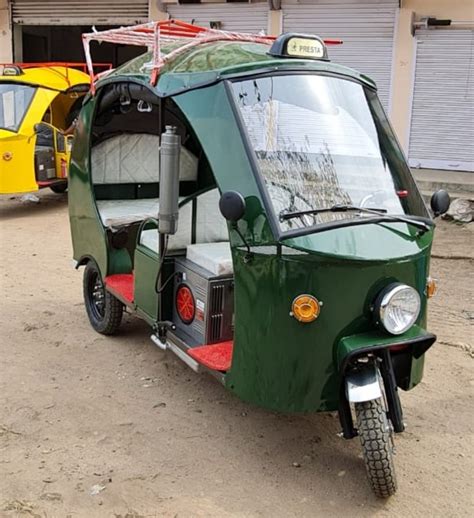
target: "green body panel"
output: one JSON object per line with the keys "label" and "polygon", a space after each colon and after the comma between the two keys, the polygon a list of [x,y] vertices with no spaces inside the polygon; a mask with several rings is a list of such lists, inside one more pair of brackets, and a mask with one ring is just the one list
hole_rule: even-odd
{"label": "green body panel", "polygon": [[[322,73],[328,72],[346,76],[366,84],[374,88],[375,84],[370,78],[348,67],[325,61],[298,59],[283,59],[268,55],[269,45],[253,43],[224,41],[205,44],[193,48],[181,54],[166,64],[160,72],[159,79],[154,89],[158,95],[163,96],[171,95],[183,90],[192,89],[226,76],[246,72],[267,70],[272,71],[288,69],[293,70],[312,71]],[[152,53],[146,53],[117,68],[97,83],[98,88],[110,82],[124,79],[137,81],[150,86],[151,68],[146,66],[152,59]],[[162,53],[166,54],[175,48],[174,43],[162,47]]]}
{"label": "green body panel", "polygon": [[[379,330],[345,337],[340,340],[337,346],[337,363],[339,371],[346,357],[352,354],[372,346],[393,346],[397,343],[402,344],[408,341],[425,337],[429,335],[426,330],[416,324],[413,327],[403,334],[396,337],[388,335]],[[423,376],[424,362],[424,354],[417,358],[412,355],[410,366],[409,381],[407,389],[409,390],[416,386],[421,380]],[[426,318],[422,319],[426,322]]]}
{"label": "green body panel", "polygon": [[339,368],[347,356],[360,350],[372,346],[387,346],[406,343],[408,341],[419,338],[424,337],[429,335],[425,329],[417,325],[415,325],[404,333],[395,337],[387,334],[380,330],[376,330],[344,337],[339,342],[337,346],[336,361]]}
{"label": "green body panel", "polygon": [[358,261],[384,261],[416,255],[430,246],[432,239],[432,231],[418,237],[418,228],[399,222],[346,227],[284,240],[284,243],[298,249],[320,254],[329,255],[343,259],[349,259],[356,267]]}
{"label": "green body panel", "polygon": [[68,204],[73,248],[73,256],[76,261],[81,261],[86,258],[92,258],[97,264],[103,277],[117,273],[127,273],[131,271],[132,263],[128,251],[124,249],[115,249],[108,245],[106,234],[98,213],[91,183],[90,168],[90,140],[91,120],[94,110],[96,98],[92,98],[82,109],[78,120],[69,170],[68,186],[69,194]]}
{"label": "green body panel", "polygon": [[[358,261],[348,256],[326,255],[315,249],[295,255],[291,249],[283,248],[281,256],[256,253],[250,263],[245,263],[241,250],[234,250],[234,269],[236,292],[234,351],[232,367],[226,378],[226,385],[244,400],[275,410],[299,412],[336,410],[338,405],[339,385],[339,363],[347,351],[341,350],[340,342],[344,337],[377,331],[370,308],[378,292],[392,282],[402,282],[416,288],[424,301],[431,238],[427,236],[421,242],[411,241],[412,255],[381,260],[367,258],[372,254],[376,258],[384,247],[392,247],[401,239],[390,230],[374,225],[366,225],[361,231],[373,235],[372,246],[364,252],[366,259]],[[319,317],[313,323],[303,324],[290,316],[292,302],[296,296],[307,293],[312,294],[323,303]],[[412,386],[419,381],[422,370],[422,358],[414,368]],[[426,304],[424,302],[417,325],[426,326]],[[400,338],[382,333],[387,343],[397,343]],[[351,227],[355,238],[362,227]],[[346,229],[338,229],[342,240]],[[363,342],[364,346],[371,345],[368,340]],[[313,235],[315,244],[319,235]]]}
{"label": "green body panel", "polygon": [[90,181],[90,137],[91,121],[94,109],[95,99],[91,99],[81,111],[76,128],[75,139],[70,162],[68,183],[69,187],[69,196],[68,203],[73,249],[73,256],[76,261],[82,260],[84,256],[92,257],[96,262],[103,276],[107,275],[108,265],[108,255],[106,237],[95,203],[94,196]]}
{"label": "green body panel", "polygon": [[145,313],[151,319],[156,321],[158,313],[158,296],[155,289],[155,285],[159,266],[159,260],[158,256],[145,247],[138,245],[135,252],[134,271],[135,278],[134,293],[136,306]]}

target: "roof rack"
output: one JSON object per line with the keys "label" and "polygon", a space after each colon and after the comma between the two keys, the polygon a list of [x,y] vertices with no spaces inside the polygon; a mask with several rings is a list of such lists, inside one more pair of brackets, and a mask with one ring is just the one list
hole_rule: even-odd
{"label": "roof rack", "polygon": [[[151,22],[134,26],[83,34],[82,36],[87,66],[91,79],[91,88],[94,92],[94,82],[105,74],[94,75],[93,67],[90,50],[90,42],[94,41],[133,45],[148,47],[152,52],[152,61],[148,65],[151,70],[150,83],[155,87],[161,68],[168,62],[191,48],[202,44],[219,41],[235,41],[271,44],[277,37],[237,32],[232,32],[208,28],[191,24],[178,20],[171,19],[166,21]],[[166,54],[162,53],[161,44],[182,40],[182,44]],[[343,42],[336,40],[329,39],[324,41],[325,44],[338,44]]]}

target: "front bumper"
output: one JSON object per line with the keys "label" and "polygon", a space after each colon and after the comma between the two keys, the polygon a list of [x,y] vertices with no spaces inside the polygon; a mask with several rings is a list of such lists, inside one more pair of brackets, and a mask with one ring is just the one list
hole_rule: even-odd
{"label": "front bumper", "polygon": [[433,334],[416,325],[415,325],[402,335],[389,335],[380,331],[373,331],[345,337],[339,341],[336,352],[336,360],[339,368],[339,372],[344,373],[351,361],[358,357],[363,356],[369,353],[377,353],[377,351],[388,348],[395,355],[399,353],[409,353],[413,358],[418,359],[431,347],[436,340],[436,336]]}

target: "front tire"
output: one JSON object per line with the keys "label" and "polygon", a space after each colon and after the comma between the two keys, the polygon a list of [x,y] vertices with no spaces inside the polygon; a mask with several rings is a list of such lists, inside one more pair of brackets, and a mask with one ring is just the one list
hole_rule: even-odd
{"label": "front tire", "polygon": [[54,193],[59,194],[65,193],[67,190],[68,186],[67,182],[60,182],[62,183],[57,183],[50,185],[50,188]]}
{"label": "front tire", "polygon": [[123,314],[123,304],[106,290],[99,270],[97,266],[94,262],[89,262],[86,266],[83,279],[83,292],[85,305],[87,314],[92,327],[100,334],[109,335],[115,334],[120,326]]}
{"label": "front tire", "polygon": [[369,480],[375,495],[380,498],[387,498],[395,494],[397,488],[397,484],[393,458],[391,432],[390,425],[383,405],[382,398],[355,404],[355,409],[359,435],[361,442],[366,469]]}

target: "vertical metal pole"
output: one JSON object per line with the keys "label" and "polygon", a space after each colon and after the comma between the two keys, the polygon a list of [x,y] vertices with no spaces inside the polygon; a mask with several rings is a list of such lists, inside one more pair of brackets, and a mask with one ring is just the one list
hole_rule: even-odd
{"label": "vertical metal pole", "polygon": [[160,148],[159,209],[158,221],[159,243],[159,267],[157,283],[158,299],[158,321],[163,322],[163,303],[162,290],[164,286],[163,276],[165,263],[168,235],[175,234],[178,228],[179,206],[179,162],[181,147],[181,141],[180,137],[177,133],[177,128],[173,126],[166,126],[165,131],[161,133],[160,144]]}
{"label": "vertical metal pole", "polygon": [[405,427],[403,419],[403,413],[397,387],[390,350],[386,347],[382,352],[381,374],[384,384],[385,392],[387,400],[389,417],[390,417],[395,432],[399,433],[404,431]]}
{"label": "vertical metal pole", "polygon": [[[158,310],[157,313],[157,321],[160,322],[163,320],[162,302],[162,295],[161,291],[162,285],[162,272],[160,271],[160,276],[157,283],[157,292],[158,290],[157,299]],[[158,227],[157,229],[159,246],[158,244],[159,264],[163,264],[162,265],[160,270],[164,267],[164,258],[162,259],[165,247],[165,236],[159,233]],[[163,120],[163,112],[165,101],[161,96],[159,99],[158,124],[160,139],[164,129]]]}

